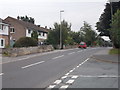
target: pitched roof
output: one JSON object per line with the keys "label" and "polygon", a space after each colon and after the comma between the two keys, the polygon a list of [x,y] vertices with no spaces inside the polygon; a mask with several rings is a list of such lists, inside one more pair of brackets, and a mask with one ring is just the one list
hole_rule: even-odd
{"label": "pitched roof", "polygon": [[[15,21],[15,22],[20,24],[26,28],[38,31],[47,32],[48,32],[48,29],[42,27],[38,27],[37,25],[27,22],[13,18],[9,16],[3,21],[9,20],[10,19]],[[8,21],[8,23],[9,23],[9,22]]]}

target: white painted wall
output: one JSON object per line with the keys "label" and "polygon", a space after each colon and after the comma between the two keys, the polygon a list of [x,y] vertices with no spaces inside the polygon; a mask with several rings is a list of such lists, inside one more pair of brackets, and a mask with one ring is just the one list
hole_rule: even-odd
{"label": "white painted wall", "polygon": [[42,34],[38,36],[38,39],[47,39],[47,34],[45,32],[43,37],[43,32],[40,33]]}
{"label": "white painted wall", "polygon": [[26,29],[26,37],[31,37],[32,31],[32,29],[30,33],[27,32],[30,30]]}
{"label": "white painted wall", "polygon": [[2,24],[3,28],[2,30],[0,27],[0,34],[5,35],[9,35],[9,28],[7,24],[0,23],[1,26]]}
{"label": "white painted wall", "polygon": [[[43,37],[43,32],[39,32],[42,34],[38,35],[38,39],[47,39],[47,32],[46,34],[45,32]],[[33,31],[31,30],[30,34],[29,32],[28,34],[28,29],[26,29],[26,37],[31,37],[31,35]]]}

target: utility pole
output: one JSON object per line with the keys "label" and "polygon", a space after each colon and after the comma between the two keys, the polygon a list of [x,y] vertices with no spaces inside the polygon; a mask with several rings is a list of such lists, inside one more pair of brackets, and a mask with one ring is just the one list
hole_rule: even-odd
{"label": "utility pole", "polygon": [[61,21],[62,17],[61,19],[62,15],[61,13],[65,11],[63,10],[61,10],[60,13],[60,49],[62,49],[62,25]]}

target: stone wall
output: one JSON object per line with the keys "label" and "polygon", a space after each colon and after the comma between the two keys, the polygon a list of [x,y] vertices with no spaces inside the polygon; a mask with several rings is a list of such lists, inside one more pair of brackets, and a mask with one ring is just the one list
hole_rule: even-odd
{"label": "stone wall", "polygon": [[13,56],[13,57],[25,55],[37,53],[46,52],[54,50],[52,46],[53,45],[40,45],[42,46],[34,47],[30,47],[16,48],[10,48],[4,49],[3,48],[2,53],[8,56]]}
{"label": "stone wall", "polygon": [[64,50],[65,49],[77,48],[79,46],[77,45],[66,45],[68,46],[63,46]]}

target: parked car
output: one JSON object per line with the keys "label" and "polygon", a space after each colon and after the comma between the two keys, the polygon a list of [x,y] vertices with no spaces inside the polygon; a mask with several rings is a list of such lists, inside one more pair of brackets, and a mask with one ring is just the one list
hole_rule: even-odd
{"label": "parked car", "polygon": [[86,43],[84,42],[80,42],[80,45],[79,43],[78,48],[82,48],[86,49],[87,47]]}

